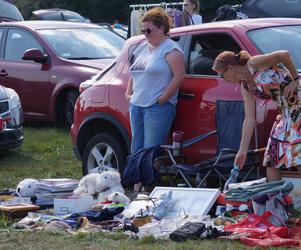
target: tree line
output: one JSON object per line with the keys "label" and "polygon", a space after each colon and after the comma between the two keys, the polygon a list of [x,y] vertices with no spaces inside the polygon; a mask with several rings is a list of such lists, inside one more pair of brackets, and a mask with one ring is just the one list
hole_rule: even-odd
{"label": "tree line", "polygon": [[[71,10],[77,12],[83,16],[90,19],[93,22],[107,22],[111,23],[113,20],[117,19],[124,24],[128,22],[131,10],[129,6],[132,4],[141,4],[160,3],[160,0],[99,0],[28,0],[14,0],[14,2],[21,12],[25,20],[32,19],[32,11],[40,9],[59,8]],[[200,0],[200,5],[201,9],[200,12],[206,22],[211,21],[215,15],[217,8],[225,4],[241,4],[243,0]],[[180,2],[183,0],[175,1],[166,0],[161,2]]]}

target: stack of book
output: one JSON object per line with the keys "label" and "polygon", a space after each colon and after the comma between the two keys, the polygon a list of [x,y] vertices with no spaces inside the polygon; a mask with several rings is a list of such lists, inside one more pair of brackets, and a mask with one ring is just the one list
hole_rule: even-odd
{"label": "stack of book", "polygon": [[35,193],[37,198],[35,204],[44,207],[50,206],[53,206],[54,198],[60,198],[65,197],[72,194],[74,189],[77,188],[78,184],[79,181],[75,179],[63,178],[56,178],[52,179],[41,179],[37,180],[39,181],[37,185],[36,183]]}

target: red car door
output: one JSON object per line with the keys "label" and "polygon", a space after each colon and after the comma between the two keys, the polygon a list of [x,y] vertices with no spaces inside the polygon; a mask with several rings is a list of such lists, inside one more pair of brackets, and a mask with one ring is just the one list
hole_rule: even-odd
{"label": "red car door", "polygon": [[[176,120],[174,125],[173,130],[183,130],[185,140],[189,139],[216,129],[215,122],[215,106],[216,100],[241,100],[240,86],[237,84],[226,83],[223,79],[219,78],[211,68],[215,58],[222,50],[230,50],[237,51],[241,50],[241,46],[240,41],[237,41],[233,33],[229,31],[222,31],[217,33],[216,31],[210,33],[206,31],[201,33],[191,35],[190,39],[187,39],[189,43],[185,45],[185,52],[187,59],[187,73],[181,87],[179,97]],[[189,155],[191,159],[186,159],[191,162],[197,162],[208,158],[215,154],[217,146],[216,135],[195,144],[186,149],[185,155]]]}
{"label": "red car door", "polygon": [[34,48],[38,48],[43,52],[44,50],[40,43],[35,38],[31,33],[23,29],[15,28],[9,28],[7,33],[4,52],[0,62],[0,82],[5,86],[14,89],[19,95],[24,113],[27,118],[38,118],[40,119],[48,116],[51,90],[49,79],[49,64],[43,64],[32,61],[26,61],[22,60],[22,56],[27,49]]}

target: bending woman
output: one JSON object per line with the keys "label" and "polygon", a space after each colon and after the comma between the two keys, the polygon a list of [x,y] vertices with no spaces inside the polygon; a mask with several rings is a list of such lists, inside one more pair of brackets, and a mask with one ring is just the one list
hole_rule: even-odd
{"label": "bending woman", "polygon": [[253,131],[256,123],[255,116],[256,110],[255,97],[262,99],[271,99],[277,103],[279,108],[280,112],[272,128],[264,157],[263,165],[267,168],[267,175],[268,181],[273,181],[281,179],[280,167],[289,168],[293,166],[297,167],[300,173],[301,159],[301,133],[300,129],[301,119],[301,96],[299,78],[298,72],[288,51],[278,51],[268,54],[262,55],[258,55],[251,57],[249,53],[244,50],[237,54],[230,51],[225,51],[218,55],[214,62],[213,68],[222,78],[228,82],[235,82],[240,83],[242,96],[244,101],[245,113],[245,119],[243,125],[242,137],[239,150],[235,158],[235,163],[241,168],[243,168]]}

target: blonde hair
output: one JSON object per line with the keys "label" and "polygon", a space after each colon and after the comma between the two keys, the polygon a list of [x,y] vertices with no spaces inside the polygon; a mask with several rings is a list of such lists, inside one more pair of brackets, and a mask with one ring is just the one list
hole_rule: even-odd
{"label": "blonde hair", "polygon": [[164,33],[166,36],[172,26],[172,22],[170,18],[161,7],[156,7],[149,10],[143,15],[142,22],[151,22],[158,28],[163,27]]}

